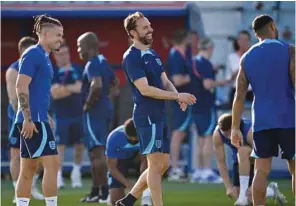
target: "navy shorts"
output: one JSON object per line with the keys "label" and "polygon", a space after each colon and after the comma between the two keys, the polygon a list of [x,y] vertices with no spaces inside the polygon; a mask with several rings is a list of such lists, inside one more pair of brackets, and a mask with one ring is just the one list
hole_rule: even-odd
{"label": "navy shorts", "polygon": [[91,118],[89,114],[90,113],[85,113],[83,119],[83,124],[85,145],[87,146],[88,150],[90,150],[95,147],[98,146],[104,146],[106,145],[106,141],[109,133],[109,128],[111,120],[112,119],[106,118]]}
{"label": "navy shorts", "polygon": [[[172,109],[173,126],[173,130],[184,131],[190,130],[189,129],[191,124],[192,112],[192,108],[191,106],[186,109],[187,110],[183,112],[180,108],[179,104],[177,102],[173,102],[174,105],[172,107],[173,111]],[[175,105],[176,104],[178,105]]]}
{"label": "navy shorts", "polygon": [[[26,139],[22,136],[20,136],[20,141],[21,157],[24,158],[32,158],[30,159],[37,158],[43,156],[56,155],[58,154],[57,150],[56,143],[53,133],[48,122],[34,122],[35,125],[38,131],[38,133],[34,132],[34,133],[31,139]],[[17,123],[15,126],[15,130],[17,130],[21,131],[22,129],[22,123]]]}
{"label": "navy shorts", "polygon": [[71,119],[63,120],[56,119],[55,122],[56,127],[55,134],[56,141],[58,145],[78,144],[80,144],[84,143],[83,136],[83,123],[82,118],[78,117],[80,118],[75,118]]}
{"label": "navy shorts", "polygon": [[[128,172],[131,167],[133,163],[133,159],[135,158],[131,158],[127,159],[118,159],[117,163],[117,167],[120,172],[126,177],[128,176]],[[111,175],[109,171],[108,173],[108,185],[109,189],[118,188],[125,188],[125,186]]]}
{"label": "navy shorts", "polygon": [[262,158],[277,157],[279,153],[279,146],[281,149],[281,155],[282,159],[293,160],[295,159],[295,128],[291,128],[287,129],[274,129],[264,130],[256,132],[253,133],[253,150],[251,156],[255,158]]}
{"label": "navy shorts", "polygon": [[213,133],[215,129],[217,121],[217,117],[216,110],[213,108],[203,113],[193,114],[192,117],[193,122],[196,126],[200,137],[204,137],[211,136]]}
{"label": "navy shorts", "polygon": [[20,133],[18,129],[15,129],[15,124],[13,123],[13,119],[10,119],[9,117],[8,124],[9,138],[8,147],[13,148],[20,149]]}
{"label": "navy shorts", "polygon": [[155,123],[149,124],[151,125],[137,127],[137,132],[140,144],[140,149],[141,153],[145,155],[148,154],[158,152],[165,153],[169,153],[170,147],[170,141],[168,137],[168,128],[164,121],[160,121]]}

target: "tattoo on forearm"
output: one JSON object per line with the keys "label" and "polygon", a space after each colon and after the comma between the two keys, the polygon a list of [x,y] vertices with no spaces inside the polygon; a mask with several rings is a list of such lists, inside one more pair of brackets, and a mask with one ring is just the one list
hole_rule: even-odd
{"label": "tattoo on forearm", "polygon": [[24,117],[26,117],[30,119],[31,119],[31,114],[29,106],[29,98],[28,94],[22,93],[18,95],[18,99],[20,107],[23,113]]}
{"label": "tattoo on forearm", "polygon": [[238,75],[236,85],[236,97],[241,97],[245,98],[246,93],[247,93],[249,82],[246,76],[245,72],[243,68],[241,68]]}
{"label": "tattoo on forearm", "polygon": [[294,86],[295,89],[295,47],[291,45],[290,44],[289,50],[290,62],[289,69],[291,80]]}

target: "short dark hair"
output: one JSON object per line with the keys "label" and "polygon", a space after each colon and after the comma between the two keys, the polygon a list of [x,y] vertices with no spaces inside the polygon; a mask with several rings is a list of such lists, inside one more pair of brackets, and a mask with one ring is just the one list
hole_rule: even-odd
{"label": "short dark hair", "polygon": [[251,38],[251,34],[246,30],[242,30],[239,32],[239,36],[241,34],[247,35],[249,38],[250,40]]}
{"label": "short dark hair", "polygon": [[32,37],[27,36],[22,38],[21,38],[18,43],[18,51],[21,52],[21,50],[26,49],[31,46],[37,44],[37,40]]}
{"label": "short dark hair", "polygon": [[130,33],[131,30],[135,30],[136,26],[137,26],[136,24],[136,20],[141,19],[139,18],[144,18],[144,15],[140,12],[136,11],[138,12],[135,12],[131,14],[130,14],[125,18],[124,23],[124,27],[127,33],[132,39],[134,38]]}
{"label": "short dark hair", "polygon": [[[226,114],[221,115],[218,120],[218,128],[222,131],[226,131],[231,130],[232,122],[232,114],[228,113],[224,113]],[[242,119],[240,122],[240,129],[242,129],[244,124],[243,123]]]}
{"label": "short dark hair", "polygon": [[184,29],[179,29],[174,32],[172,40],[173,44],[180,44],[187,38],[189,33]]}
{"label": "short dark hair", "polygon": [[130,118],[126,120],[124,124],[124,130],[125,134],[129,137],[137,137],[137,132],[135,127],[134,122],[132,118]]}
{"label": "short dark hair", "polygon": [[252,27],[253,31],[257,34],[261,33],[262,29],[263,29],[270,23],[274,21],[273,18],[268,15],[264,14],[262,15],[260,15],[256,17],[255,18],[252,23]]}
{"label": "short dark hair", "polygon": [[34,26],[34,30],[33,30],[37,35],[40,34],[41,29],[45,26],[53,25],[58,26],[62,26],[61,22],[59,20],[52,17],[46,14],[42,14],[42,15],[35,16],[34,19],[35,23]]}

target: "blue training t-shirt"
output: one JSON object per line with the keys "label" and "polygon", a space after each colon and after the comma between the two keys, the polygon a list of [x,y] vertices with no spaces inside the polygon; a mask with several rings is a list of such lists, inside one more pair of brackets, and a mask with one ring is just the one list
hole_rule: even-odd
{"label": "blue training t-shirt", "polygon": [[[53,70],[49,55],[42,47],[40,44],[37,44],[28,48],[22,56],[20,60],[19,67],[19,74],[27,75],[32,78],[29,87],[29,103],[31,114],[32,121],[37,122],[48,122],[48,111],[50,106],[51,94],[50,90],[51,88],[51,84],[53,77]],[[20,124],[24,120],[21,108],[19,108],[17,113],[15,122]]]}
{"label": "blue training t-shirt", "polygon": [[109,98],[109,94],[111,86],[112,81],[115,79],[115,75],[113,71],[111,69],[106,58],[102,55],[101,54],[99,55],[94,57],[88,61],[85,67],[82,78],[82,95],[83,103],[86,101],[89,94],[90,86],[93,78],[96,77],[100,77],[102,81],[102,87],[100,93],[99,99],[98,100],[92,107],[89,112],[90,116],[95,118],[99,116],[108,117],[109,117],[111,112],[112,112],[112,104]]}
{"label": "blue training t-shirt", "polygon": [[196,99],[196,104],[193,105],[192,110],[193,113],[206,113],[214,107],[215,107],[215,89],[206,90],[203,85],[203,80],[207,79],[211,79],[215,81],[215,75],[213,67],[210,61],[199,55],[198,55],[194,57],[194,62],[196,65],[196,69],[199,75],[199,77],[192,75],[192,81],[194,85],[194,88],[193,93],[195,96],[197,100]]}
{"label": "blue training t-shirt", "polygon": [[[232,157],[233,163],[237,163],[238,162],[237,153],[238,151],[236,147],[231,144],[231,142],[230,138],[225,137],[219,129],[218,130],[219,134],[223,143],[230,147],[230,148],[232,152]],[[240,129],[242,133],[243,137],[243,141],[246,145],[247,141],[247,136],[252,124],[251,121],[244,119],[243,118],[243,123],[241,125]]]}
{"label": "blue training t-shirt", "polygon": [[[192,71],[191,66],[189,59],[185,56],[182,55],[180,51],[179,52],[176,48],[172,48],[169,53],[169,57],[168,55],[166,66],[167,68],[166,70],[169,78],[172,79],[173,76],[176,75],[191,75]],[[191,83],[187,83],[189,84],[186,84],[175,88],[181,93],[185,92],[187,93],[191,93],[192,89],[191,87]]]}
{"label": "blue training t-shirt", "polygon": [[132,89],[134,105],[133,118],[136,126],[146,126],[163,120],[165,107],[165,100],[156,99],[149,97],[143,96],[133,83],[140,78],[146,77],[149,85],[160,89],[164,89],[163,84],[161,78],[161,74],[164,72],[162,63],[158,54],[152,49],[145,50],[140,50],[132,46],[124,53],[123,60],[123,66],[128,81]]}
{"label": "blue training t-shirt", "polygon": [[[82,116],[82,97],[81,93],[74,93],[69,96],[64,98],[58,99],[53,100],[53,115],[56,119],[65,120],[74,118],[78,118]],[[72,84],[75,84],[76,81],[81,81],[81,77],[82,69],[79,67],[75,65],[71,65],[70,69],[58,68],[58,67],[54,69],[54,73],[53,84],[57,83],[62,85],[65,86]]]}
{"label": "blue training t-shirt", "polygon": [[139,143],[135,144],[135,145],[128,143],[126,135],[124,132],[124,126],[119,126],[110,133],[107,139],[107,141],[105,155],[110,158],[124,159],[128,159],[133,157],[139,152],[140,148],[140,147]]}
{"label": "blue training t-shirt", "polygon": [[[11,104],[8,104],[7,114],[9,119],[10,119],[14,120],[15,116],[15,113],[13,109]],[[18,73],[19,69],[19,60],[18,60],[14,62],[7,68],[15,69]]]}
{"label": "blue training t-shirt", "polygon": [[252,110],[253,131],[255,132],[269,129],[282,128],[295,128],[295,89],[290,77],[289,66],[290,61],[289,50],[289,44],[273,39],[266,39],[251,47],[243,56],[243,67],[247,78],[252,88],[254,95]]}

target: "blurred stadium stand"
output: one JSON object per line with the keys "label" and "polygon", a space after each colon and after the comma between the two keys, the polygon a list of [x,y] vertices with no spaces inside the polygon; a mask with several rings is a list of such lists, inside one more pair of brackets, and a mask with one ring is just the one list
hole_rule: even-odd
{"label": "blurred stadium stand", "polygon": [[[179,28],[186,28],[197,32],[199,37],[209,36],[216,43],[212,61],[214,65],[225,65],[227,56],[232,50],[232,44],[229,40],[229,36],[236,36],[239,30],[244,29],[251,31],[251,24],[254,17],[259,14],[266,13],[273,16],[278,24],[281,40],[284,36],[283,32],[289,28],[292,32],[292,38],[283,40],[294,43],[295,17],[295,2],[262,2],[249,2],[242,1],[226,2],[148,2],[134,2],[124,1],[120,2],[102,1],[79,1],[75,2],[37,1],[8,1],[1,3],[2,32],[1,49],[2,93],[1,110],[2,108],[1,137],[2,149],[7,143],[7,124],[6,118],[7,98],[4,75],[9,64],[18,58],[17,49],[17,42],[23,36],[32,34],[33,21],[32,16],[44,13],[54,16],[60,19],[64,26],[65,38],[70,46],[72,61],[76,63],[83,64],[79,59],[76,50],[76,40],[79,35],[87,31],[94,31],[98,36],[101,42],[101,51],[107,58],[121,81],[121,94],[117,101],[119,108],[116,122],[121,125],[125,119],[131,116],[132,108],[132,102],[130,90],[125,84],[125,78],[121,69],[121,58],[128,45],[128,41],[123,26],[123,18],[130,13],[138,10],[148,16],[155,30],[153,47],[159,52],[163,60],[165,61],[171,44],[170,40],[172,32]],[[286,164],[282,161],[274,159],[272,176],[288,176]],[[190,155],[187,159],[188,153],[194,154],[196,147],[185,146],[183,152],[185,165],[188,159],[191,167],[196,155]],[[227,101],[228,89],[219,89],[217,93],[217,99],[222,103]],[[1,165],[3,172],[8,172],[7,151],[3,149]],[[70,158],[72,153],[71,148],[66,151],[64,169],[70,169]],[[219,71],[217,77],[222,79],[226,74],[226,69]],[[87,155],[85,154],[84,168],[87,172],[89,164]],[[195,133],[190,140],[194,146],[197,138]],[[220,114],[228,110],[219,110]],[[248,109],[245,116],[250,116]],[[252,41],[255,42],[254,35]]]}

